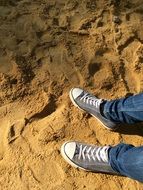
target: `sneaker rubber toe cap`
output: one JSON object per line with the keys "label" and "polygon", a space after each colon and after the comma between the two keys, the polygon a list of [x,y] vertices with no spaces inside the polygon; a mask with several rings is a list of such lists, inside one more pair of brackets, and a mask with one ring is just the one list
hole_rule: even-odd
{"label": "sneaker rubber toe cap", "polygon": [[71,94],[74,99],[75,99],[84,91],[82,89],[78,88],[75,88],[71,89]]}
{"label": "sneaker rubber toe cap", "polygon": [[67,157],[72,160],[72,159],[74,156],[76,148],[76,143],[74,142],[66,142],[62,145],[61,150],[61,152],[64,158],[67,159],[64,157]]}

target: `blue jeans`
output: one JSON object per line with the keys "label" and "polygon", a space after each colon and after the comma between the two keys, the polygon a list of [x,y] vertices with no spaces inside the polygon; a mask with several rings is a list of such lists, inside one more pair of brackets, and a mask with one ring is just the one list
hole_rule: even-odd
{"label": "blue jeans", "polygon": [[[121,143],[123,144],[118,144],[117,146],[113,147],[109,150],[109,160],[110,164],[113,169],[121,174],[137,180],[143,182],[143,146],[138,147],[132,146],[134,145],[125,144]],[[112,121],[119,123],[123,123],[132,124],[143,121],[143,93],[137,95],[126,98],[118,99],[119,100],[108,101],[105,103],[103,113],[106,118]]]}

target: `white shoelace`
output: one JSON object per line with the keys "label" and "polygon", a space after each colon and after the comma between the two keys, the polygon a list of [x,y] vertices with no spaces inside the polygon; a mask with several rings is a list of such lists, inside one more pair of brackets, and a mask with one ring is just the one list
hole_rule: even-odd
{"label": "white shoelace", "polygon": [[93,148],[92,146],[88,147],[90,146],[86,146],[80,145],[80,147],[78,159],[80,160],[82,157],[84,161],[87,159],[89,160],[87,161],[93,161],[91,160],[96,161],[97,159],[100,163],[101,161],[104,162],[108,162],[108,154],[107,152],[109,148],[109,146],[99,147],[97,147]]}
{"label": "white shoelace", "polygon": [[81,96],[80,100],[87,104],[93,105],[97,107],[99,107],[102,101],[102,99],[98,99],[94,97],[87,93],[82,97]]}

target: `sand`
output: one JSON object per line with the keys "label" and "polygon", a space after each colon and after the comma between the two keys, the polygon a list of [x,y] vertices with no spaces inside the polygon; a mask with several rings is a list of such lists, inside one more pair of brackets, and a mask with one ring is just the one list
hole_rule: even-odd
{"label": "sand", "polygon": [[106,145],[108,144],[115,145],[121,142],[130,143],[137,146],[143,144],[143,125],[123,127],[118,132],[112,132],[104,129],[100,123],[86,113],[79,110],[73,106],[69,98],[69,90],[73,87],[81,87],[102,98],[111,99],[122,97],[141,92],[143,92],[143,0],[126,0],[122,1],[110,0],[31,0],[1,0],[0,3],[0,190],[114,190],[139,190],[143,189],[143,185],[137,181],[124,177],[86,172],[73,168],[64,161],[60,154],[60,147],[66,141],[71,139],[95,144]]}

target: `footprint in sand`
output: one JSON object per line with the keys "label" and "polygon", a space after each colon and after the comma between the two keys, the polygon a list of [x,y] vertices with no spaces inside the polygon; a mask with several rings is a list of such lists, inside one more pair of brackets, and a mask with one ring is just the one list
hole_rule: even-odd
{"label": "footprint in sand", "polygon": [[26,124],[26,120],[25,119],[19,120],[14,123],[11,124],[10,122],[5,119],[6,120],[1,120],[0,123],[1,123],[0,128],[0,160],[2,160],[4,156],[5,150],[6,150],[8,145],[15,141],[21,134]]}
{"label": "footprint in sand", "polygon": [[61,69],[68,80],[72,85],[77,85],[81,84],[82,80],[82,77],[80,73],[73,64],[71,60],[67,58],[69,57],[68,56],[66,50],[63,50],[61,53]]}
{"label": "footprint in sand", "polygon": [[65,126],[69,125],[68,124],[68,110],[67,110],[65,105],[60,106],[62,107],[58,107],[56,111],[49,116],[45,118],[40,122],[39,120],[38,125],[39,127],[40,125],[40,130],[38,136],[38,141],[46,144],[53,141],[58,141],[65,137]]}
{"label": "footprint in sand", "polygon": [[12,123],[9,123],[6,131],[5,138],[5,143],[9,144],[15,141],[22,133],[26,125],[26,119],[20,119],[22,120],[17,120],[17,121],[11,124]]}
{"label": "footprint in sand", "polygon": [[0,160],[2,160],[4,156],[5,150],[6,150],[8,145],[15,141],[21,134],[26,124],[26,120],[24,119],[19,120],[14,123],[11,124],[10,122],[5,119],[6,120],[1,120],[0,123],[1,123],[0,128]]}
{"label": "footprint in sand", "polygon": [[49,54],[46,58],[42,58],[42,63],[47,67],[50,74],[50,77],[54,79],[52,80],[58,80],[58,81],[63,79],[63,75],[68,81],[68,82],[72,84],[73,85],[81,85],[83,81],[82,77],[80,73],[76,67],[75,67],[73,62],[72,57],[68,57],[67,52],[67,50],[62,46],[57,46],[53,48],[50,48],[49,50]]}

